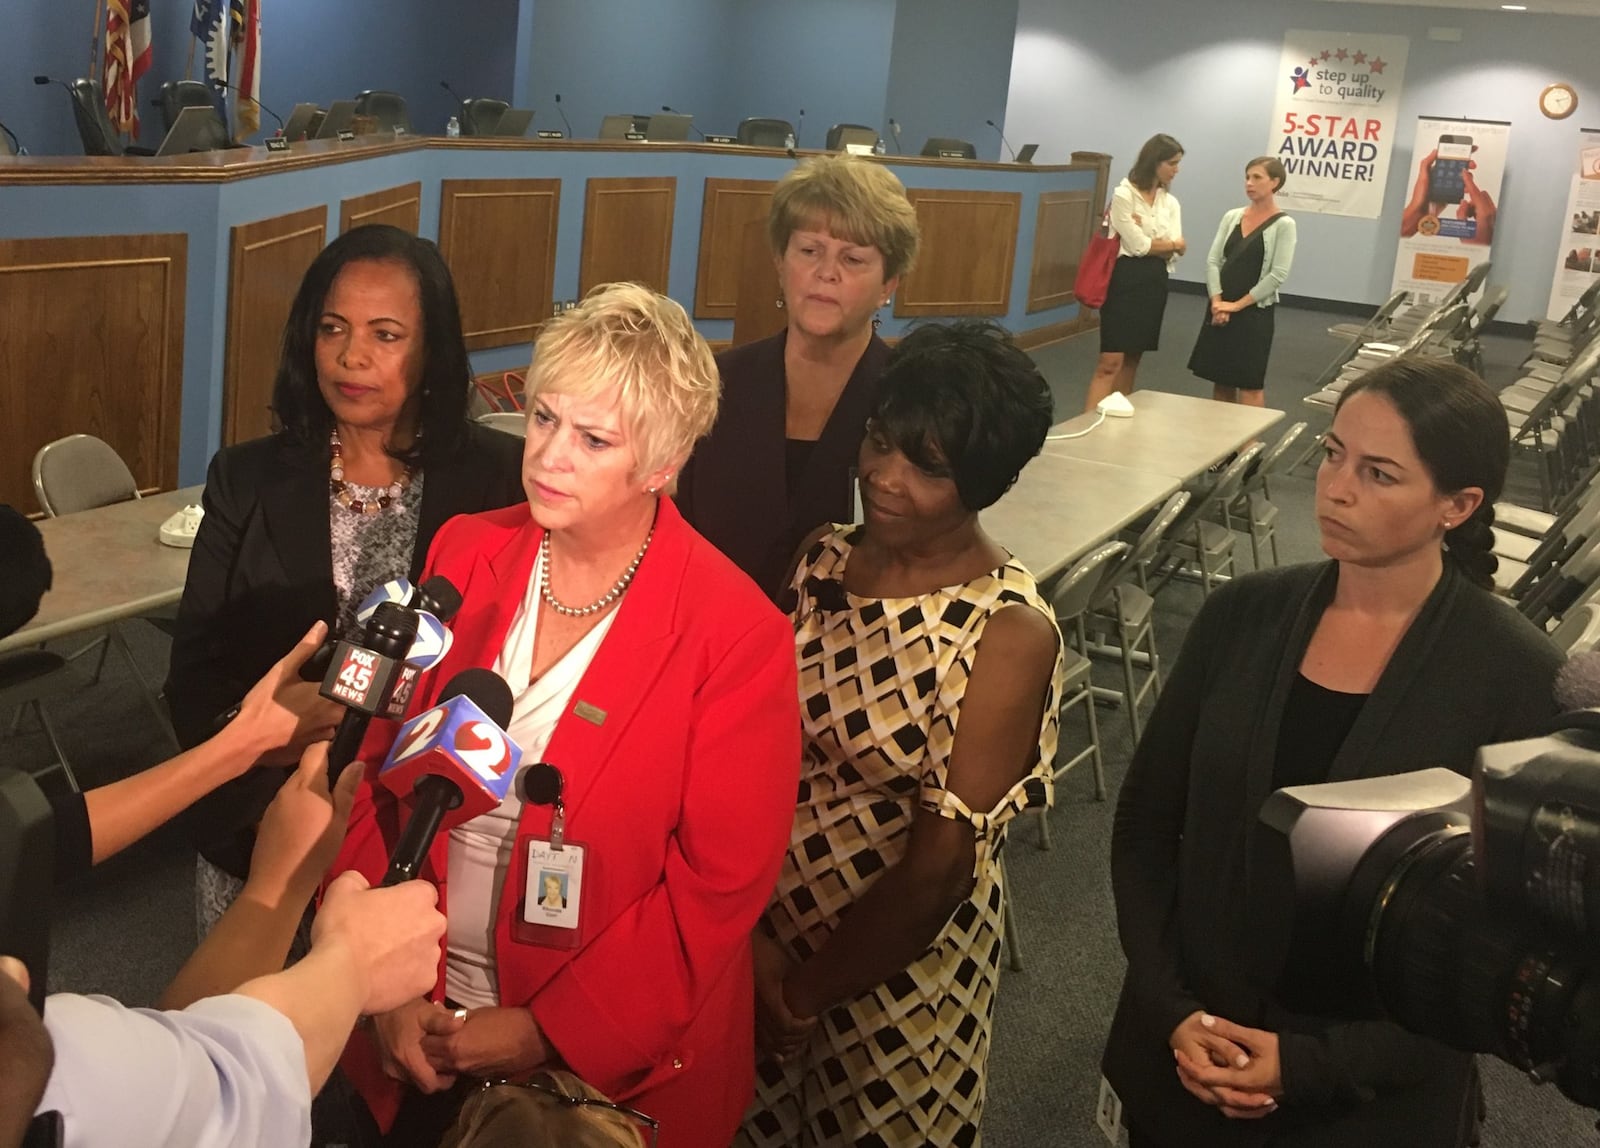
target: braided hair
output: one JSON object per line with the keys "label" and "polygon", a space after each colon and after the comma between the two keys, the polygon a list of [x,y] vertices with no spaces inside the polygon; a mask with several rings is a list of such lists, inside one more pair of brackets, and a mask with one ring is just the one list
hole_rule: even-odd
{"label": "braided hair", "polygon": [[1382,364],[1348,386],[1339,399],[1339,408],[1355,394],[1371,391],[1387,399],[1408,425],[1415,449],[1440,492],[1451,493],[1473,486],[1482,490],[1483,499],[1473,514],[1445,533],[1444,549],[1449,558],[1473,584],[1491,590],[1498,561],[1492,552],[1494,504],[1502,492],[1509,463],[1509,427],[1505,412],[1494,392],[1473,372],[1450,361],[1401,357]]}

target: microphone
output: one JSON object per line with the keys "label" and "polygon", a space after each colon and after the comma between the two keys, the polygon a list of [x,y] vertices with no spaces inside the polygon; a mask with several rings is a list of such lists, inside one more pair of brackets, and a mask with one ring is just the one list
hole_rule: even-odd
{"label": "microphone", "polygon": [[391,855],[390,864],[381,884],[388,887],[416,877],[437,834],[497,808],[507,795],[523,754],[504,731],[514,707],[510,686],[493,671],[475,667],[461,672],[441,691],[441,701],[403,726],[377,780],[398,797],[415,797],[415,803]]}
{"label": "microphone", "polygon": [[1600,707],[1600,651],[1592,650],[1571,655],[1559,670],[1554,686],[1554,697],[1562,712]]}
{"label": "microphone", "polygon": [[212,78],[212,84],[219,90],[230,90],[254,104],[258,108],[272,117],[278,123],[278,134],[282,136],[285,126],[284,120],[277,114],[249,93],[222,78]]}
{"label": "microphone", "polygon": [[329,775],[331,784],[355,757],[372,717],[384,709],[404,659],[418,635],[417,615],[395,602],[381,602],[368,621],[360,643],[342,639],[336,646],[320,694],[347,707],[329,749]]}
{"label": "microphone", "polygon": [[994,119],[986,119],[986,124],[995,130],[1011,156],[1012,162],[1016,162],[1016,153],[1004,135],[1003,131]]}
{"label": "microphone", "polygon": [[[674,114],[681,115],[685,114],[668,105],[662,104],[661,109],[662,111]],[[689,128],[693,131],[704,141],[706,134],[694,125],[691,118]]]}
{"label": "microphone", "polygon": [[894,143],[897,154],[903,154],[900,142],[900,138],[901,128],[897,121],[892,117],[887,120],[891,130],[891,137]]}
{"label": "microphone", "polygon": [[441,79],[440,86],[449,94],[456,99],[458,103],[464,105],[465,101],[451,86],[446,80]]}
{"label": "microphone", "polygon": [[798,149],[801,145],[801,135],[805,113],[805,109],[803,107],[799,109],[798,119],[795,126],[794,139],[794,147]]}
{"label": "microphone", "polygon": [[561,117],[565,126],[568,138],[573,138],[573,132],[570,123],[562,106],[561,96],[558,91],[554,97],[558,113]]}

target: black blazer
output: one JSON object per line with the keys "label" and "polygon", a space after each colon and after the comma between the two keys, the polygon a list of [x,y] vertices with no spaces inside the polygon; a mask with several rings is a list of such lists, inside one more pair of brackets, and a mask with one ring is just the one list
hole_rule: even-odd
{"label": "black blazer", "polygon": [[718,418],[710,434],[701,441],[679,477],[677,507],[689,523],[755,581],[775,601],[783,588],[781,584],[801,541],[819,525],[852,520],[853,476],[866,422],[876,402],[877,384],[890,352],[886,343],[874,336],[860,358],[814,448],[796,490],[787,489],[785,457],[786,380],[784,360],[787,331],[716,356],[723,386]]}
{"label": "black blazer", "polygon": [[[1292,933],[1285,866],[1272,864],[1271,841],[1255,816],[1269,794],[1284,707],[1309,640],[1337,585],[1337,564],[1325,563],[1250,574],[1214,592],[1197,616],[1128,770],[1114,818],[1112,868],[1119,932],[1129,966],[1102,1065],[1132,1124],[1162,1145],[1285,1144],[1454,1146],[1472,1098],[1472,1059],[1384,1020],[1372,1001],[1332,991],[1316,1017],[1290,1011],[1278,993]],[[1465,579],[1447,558],[1445,573],[1404,636],[1332,763],[1328,781],[1385,776],[1439,765],[1468,774],[1479,746],[1541,733],[1556,710],[1552,690],[1561,655],[1530,622]],[[1284,1094],[1278,1113],[1260,1120],[1230,1121],[1181,1089],[1167,1039],[1180,1020],[1201,1007],[1241,1024],[1279,1033]]]}
{"label": "black blazer", "polygon": [[[172,645],[165,695],[181,745],[190,747],[211,736],[217,716],[234,707],[254,683],[300,639],[317,618],[334,625],[338,598],[333,583],[328,501],[328,451],[326,445],[296,446],[275,435],[221,449],[210,463],[203,499],[205,514],[193,548]],[[427,467],[418,527],[408,578],[417,579],[435,532],[451,516],[503,507],[526,499],[520,480],[521,439],[471,422],[456,453]],[[248,862],[249,837],[237,833],[255,823],[286,775],[276,770],[255,770],[221,788],[186,814],[185,823],[207,857],[240,876]]]}

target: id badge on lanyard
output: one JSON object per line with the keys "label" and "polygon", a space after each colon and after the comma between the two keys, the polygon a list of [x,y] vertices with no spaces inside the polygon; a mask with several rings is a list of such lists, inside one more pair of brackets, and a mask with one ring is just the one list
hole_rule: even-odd
{"label": "id badge on lanyard", "polygon": [[592,860],[587,846],[565,838],[564,780],[557,766],[541,762],[530,767],[524,777],[525,794],[530,804],[553,806],[549,836],[518,835],[513,858],[513,887],[522,891],[511,922],[511,936],[516,942],[566,949],[578,948],[581,943],[585,877],[592,879]]}

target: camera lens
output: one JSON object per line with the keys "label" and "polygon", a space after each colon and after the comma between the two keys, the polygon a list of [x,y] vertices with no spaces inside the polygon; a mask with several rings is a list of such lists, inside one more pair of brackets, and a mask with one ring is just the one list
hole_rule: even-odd
{"label": "camera lens", "polygon": [[1582,1103],[1600,1103],[1600,1078],[1595,1071],[1595,1026],[1600,1023],[1600,1003],[1584,984],[1584,964],[1573,953],[1540,945],[1524,920],[1489,911],[1479,893],[1469,834],[1456,826],[1420,836],[1391,869],[1371,904],[1376,907],[1366,935],[1367,962],[1385,1010],[1403,1027],[1457,1048],[1490,1053],[1542,1078],[1557,1079],[1568,1095]]}

